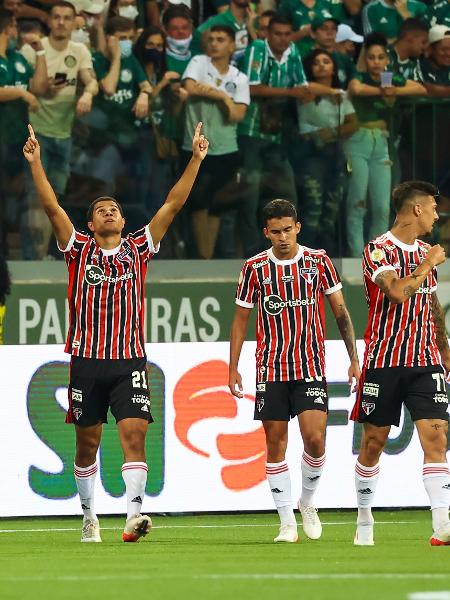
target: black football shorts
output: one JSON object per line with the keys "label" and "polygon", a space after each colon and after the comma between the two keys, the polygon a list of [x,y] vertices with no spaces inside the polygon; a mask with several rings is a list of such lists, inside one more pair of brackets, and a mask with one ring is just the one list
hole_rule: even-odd
{"label": "black football shorts", "polygon": [[126,359],[115,360],[75,357],[71,358],[69,394],[69,409],[66,416],[66,422],[82,426],[89,426],[102,422],[106,423],[108,407],[115,418],[116,422],[126,418],[141,418],[153,423],[150,408],[150,398],[148,386],[147,363],[146,358]]}
{"label": "black football shorts", "polygon": [[257,386],[255,404],[254,419],[263,421],[270,420],[288,421],[302,412],[308,410],[318,410],[328,412],[328,400],[327,385],[325,379],[308,381],[304,380],[300,380],[285,382],[258,382]]}
{"label": "black football shorts", "polygon": [[410,414],[413,421],[424,419],[439,419],[448,421],[448,400],[444,372],[440,365],[424,367],[403,367],[368,369],[363,371],[359,384],[356,400],[351,417],[354,421],[370,423],[379,426],[399,425],[402,405],[404,403]]}

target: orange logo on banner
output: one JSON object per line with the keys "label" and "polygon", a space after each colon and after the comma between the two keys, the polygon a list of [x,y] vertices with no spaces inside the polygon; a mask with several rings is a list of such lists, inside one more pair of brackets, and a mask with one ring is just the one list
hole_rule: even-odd
{"label": "orange logo on banner", "polygon": [[[174,391],[175,431],[181,443],[191,451],[207,458],[211,455],[194,445],[188,439],[189,429],[196,423],[204,419],[219,417],[233,419],[238,415],[238,400],[228,391],[228,364],[220,360],[212,360],[197,365],[185,373],[177,383]],[[260,426],[257,430],[246,433],[232,434],[218,434],[216,441],[218,451],[222,458],[232,463],[222,468],[221,475],[223,483],[228,489],[237,491],[250,489],[266,479],[265,468],[266,455],[264,429]],[[243,399],[254,403],[254,396],[245,395]]]}

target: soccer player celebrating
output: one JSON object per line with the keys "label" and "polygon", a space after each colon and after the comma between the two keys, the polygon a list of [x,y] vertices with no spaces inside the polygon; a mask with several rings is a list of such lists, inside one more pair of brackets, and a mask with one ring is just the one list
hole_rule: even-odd
{"label": "soccer player celebrating", "polygon": [[59,247],[64,254],[69,272],[68,296],[70,311],[70,325],[65,351],[72,354],[69,391],[69,408],[65,422],[75,424],[76,435],[75,478],[84,515],[81,542],[101,542],[99,522],[94,509],[94,485],[97,468],[96,456],[109,406],[116,421],[124,458],[122,473],[127,493],[127,518],[122,538],[126,542],[134,542],[150,531],[151,519],[140,512],[145,490],[148,470],[145,455],[145,437],[151,417],[144,340],[144,286],[148,262],[159,249],[160,242],[174,218],[186,201],[208,148],[208,141],[200,133],[202,124],[198,123],[193,139],[193,155],[182,176],[169,193],[164,204],[145,227],[122,239],[122,233],[125,223],[121,206],[113,198],[103,197],[95,199],[88,209],[88,225],[91,235],[76,231],[49,183],[40,159],[40,147],[32,129],[23,150],[29,164],[40,202],[52,225]]}
{"label": "soccer player celebrating", "polygon": [[391,230],[372,241],[365,247],[363,257],[363,273],[369,312],[365,337],[366,347],[363,372],[351,419],[364,423],[363,435],[355,472],[358,514],[354,545],[373,545],[373,519],[371,511],[380,470],[379,459],[392,425],[399,425],[402,403],[407,407],[416,426],[424,453],[423,480],[431,505],[433,533],[429,543],[433,545],[450,545],[450,522],[448,513],[450,501],[450,475],[446,460],[448,424],[446,384],[445,377],[450,372],[450,350],[446,335],[443,312],[436,295],[437,281],[436,266],[445,261],[445,250],[439,245],[431,246],[416,238],[430,233],[438,217],[436,210],[437,189],[429,183],[418,181],[408,181],[397,186],[393,192],[393,203],[397,216]]}
{"label": "soccer player celebrating", "polygon": [[238,362],[252,307],[257,303],[256,396],[254,418],[262,421],[266,437],[267,455],[266,474],[280,519],[280,531],[274,542],[294,542],[298,541],[297,526],[292,506],[290,474],[285,458],[288,438],[288,421],[297,415],[304,446],[301,466],[302,478],[302,491],[298,506],[302,516],[304,533],[313,540],[321,537],[322,527],[312,501],[325,464],[325,435],[328,399],[325,377],[324,318],[324,295],[328,299],[347,349],[351,363],[348,370],[349,382],[358,381],[360,373],[353,326],[343,298],[342,287],[337,271],[324,250],[314,250],[298,245],[297,238],[300,228],[295,208],[289,201],[277,199],[268,203],[263,210],[265,236],[272,244],[271,248],[247,260],[241,272],[236,295],[236,311],[231,331],[229,375],[229,388],[236,397],[242,397],[242,378],[238,371]]}

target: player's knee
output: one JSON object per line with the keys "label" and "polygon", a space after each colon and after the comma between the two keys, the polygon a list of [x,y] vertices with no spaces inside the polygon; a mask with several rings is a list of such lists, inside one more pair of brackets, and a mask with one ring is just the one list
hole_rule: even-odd
{"label": "player's knee", "polygon": [[373,460],[377,460],[381,454],[383,450],[385,444],[385,440],[379,436],[370,434],[366,435],[363,444],[363,449],[367,457]]}
{"label": "player's knee", "polygon": [[145,434],[140,431],[132,431],[122,435],[122,443],[124,447],[128,452],[135,453],[139,453],[144,450],[145,442]]}
{"label": "player's knee", "polygon": [[325,439],[324,432],[318,431],[314,431],[303,436],[304,449],[310,456],[319,457],[323,455],[325,450]]}

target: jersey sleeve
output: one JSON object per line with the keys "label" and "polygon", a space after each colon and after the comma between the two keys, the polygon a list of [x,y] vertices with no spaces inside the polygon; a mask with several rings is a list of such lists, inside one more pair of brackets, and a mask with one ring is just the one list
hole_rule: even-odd
{"label": "jersey sleeve", "polygon": [[68,267],[75,258],[76,258],[86,243],[88,243],[91,239],[89,235],[78,231],[73,227],[72,235],[66,247],[67,248],[61,248],[58,242],[58,249],[64,254],[64,258]]}
{"label": "jersey sleeve", "polygon": [[155,245],[150,232],[149,225],[148,225],[143,228],[135,232],[128,235],[127,239],[134,244],[138,252],[145,261],[149,261],[160,249],[160,243]]}
{"label": "jersey sleeve", "polygon": [[342,289],[342,284],[338,272],[331,259],[325,254],[323,258],[322,265],[322,269],[320,269],[321,281],[325,296],[326,295],[330,295]]}
{"label": "jersey sleeve", "polygon": [[236,304],[245,308],[253,308],[253,307],[257,301],[258,291],[256,284],[256,277],[254,269],[247,263],[245,263],[241,271],[235,298]]}
{"label": "jersey sleeve", "polygon": [[304,71],[302,60],[299,53],[295,60],[294,81],[294,86],[309,85]]}
{"label": "jersey sleeve", "polygon": [[255,43],[253,43],[247,48],[241,69],[247,76],[250,85],[257,85],[262,84],[263,76],[263,67],[265,62],[265,58],[263,48]]}
{"label": "jersey sleeve", "polygon": [[86,46],[83,46],[80,55],[80,64],[79,68],[80,70],[87,69],[93,69],[93,65],[91,53],[89,51]]}
{"label": "jersey sleeve", "polygon": [[363,259],[363,274],[375,282],[376,277],[382,272],[390,270],[395,271],[395,269],[386,253],[385,249],[381,245],[371,242],[364,248]]}
{"label": "jersey sleeve", "polygon": [[198,82],[204,80],[203,74],[204,70],[205,56],[203,55],[197,55],[190,60],[183,74],[182,80],[191,79]]}
{"label": "jersey sleeve", "polygon": [[234,101],[236,103],[244,104],[248,106],[250,103],[250,95],[248,79],[244,73],[240,73],[237,82],[237,86],[235,94]]}

